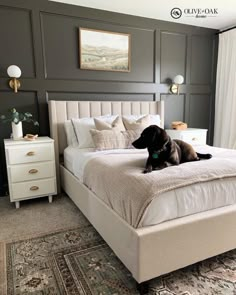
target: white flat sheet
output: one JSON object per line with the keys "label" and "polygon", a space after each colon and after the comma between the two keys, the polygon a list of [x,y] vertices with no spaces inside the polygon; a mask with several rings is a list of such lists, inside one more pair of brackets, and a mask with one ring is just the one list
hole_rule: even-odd
{"label": "white flat sheet", "polygon": [[[195,184],[163,193],[158,198],[154,198],[147,208],[140,223],[139,227],[154,225],[165,221],[205,211],[229,205],[236,203],[236,178],[222,178],[224,179]],[[93,149],[80,149],[71,147],[67,147],[64,152],[64,165],[69,170],[83,183],[83,172],[87,162],[92,158],[107,154],[118,153],[122,155],[122,153],[143,153],[147,155],[147,150],[124,149],[103,151],[96,151]],[[204,153],[204,146],[194,146],[196,151]],[[217,148],[213,149],[218,152]]]}

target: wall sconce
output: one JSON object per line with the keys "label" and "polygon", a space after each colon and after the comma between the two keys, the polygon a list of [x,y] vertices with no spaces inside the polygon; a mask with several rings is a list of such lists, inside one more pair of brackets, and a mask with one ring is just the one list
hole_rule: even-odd
{"label": "wall sconce", "polygon": [[173,82],[175,82],[171,85],[170,89],[171,93],[175,94],[179,94],[179,85],[183,84],[184,80],[184,77],[182,75],[178,75],[174,77]]}
{"label": "wall sconce", "polygon": [[14,65],[12,65],[8,67],[7,72],[8,76],[12,78],[14,78],[9,81],[9,84],[10,88],[14,89],[14,92],[17,93],[17,91],[20,87],[21,85],[19,80],[17,80],[21,75],[21,70],[18,66]]}

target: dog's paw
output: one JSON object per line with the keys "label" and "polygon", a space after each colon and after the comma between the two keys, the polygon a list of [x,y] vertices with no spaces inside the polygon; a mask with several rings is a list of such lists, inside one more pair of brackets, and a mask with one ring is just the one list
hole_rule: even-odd
{"label": "dog's paw", "polygon": [[152,172],[152,170],[148,169],[144,169],[143,172],[145,174]]}

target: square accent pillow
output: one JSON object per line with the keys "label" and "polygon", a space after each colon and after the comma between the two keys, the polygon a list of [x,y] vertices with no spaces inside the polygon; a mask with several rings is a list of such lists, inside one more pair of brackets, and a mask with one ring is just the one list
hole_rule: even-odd
{"label": "square accent pillow", "polygon": [[99,118],[94,118],[94,122],[97,130],[101,131],[102,130],[106,130],[121,131],[125,131],[125,128],[121,117],[119,116],[116,117],[114,121],[110,123],[103,120],[97,119]]}
{"label": "square accent pillow", "polygon": [[[154,114],[149,114],[150,121],[150,125],[156,125],[160,127],[161,127],[161,121],[160,116],[159,114],[153,115]],[[147,115],[148,114],[144,114],[140,115],[129,115],[123,116],[123,120],[124,118],[130,121],[135,121]]]}
{"label": "square accent pillow", "polygon": [[145,115],[136,120],[134,119],[129,119],[128,117],[124,116],[123,117],[123,122],[125,126],[126,130],[137,130],[141,133],[145,128],[151,125],[150,121],[150,117],[149,115]]}

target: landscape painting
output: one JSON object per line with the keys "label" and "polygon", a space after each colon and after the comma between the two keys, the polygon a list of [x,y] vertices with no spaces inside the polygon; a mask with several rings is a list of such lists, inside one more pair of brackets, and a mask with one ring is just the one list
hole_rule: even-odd
{"label": "landscape painting", "polygon": [[80,68],[88,70],[96,70],[115,71],[130,72],[130,35],[128,34],[112,32],[97,30],[81,28],[79,30],[80,54]]}

